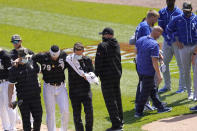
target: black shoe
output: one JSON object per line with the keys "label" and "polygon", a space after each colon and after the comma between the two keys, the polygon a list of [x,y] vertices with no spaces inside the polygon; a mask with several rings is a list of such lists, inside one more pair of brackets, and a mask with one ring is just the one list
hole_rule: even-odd
{"label": "black shoe", "polygon": [[134,116],[135,118],[139,118],[143,116],[143,114],[142,113],[138,113],[136,112]]}
{"label": "black shoe", "polygon": [[169,112],[172,110],[172,107],[165,107],[161,109],[158,109],[158,113],[162,113]]}
{"label": "black shoe", "polygon": [[122,127],[116,128],[110,127],[112,128],[109,128],[105,131],[123,131],[123,128]]}

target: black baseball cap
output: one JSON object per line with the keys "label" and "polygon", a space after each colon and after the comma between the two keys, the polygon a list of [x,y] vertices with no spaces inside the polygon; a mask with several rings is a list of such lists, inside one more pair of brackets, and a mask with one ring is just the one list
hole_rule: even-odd
{"label": "black baseball cap", "polygon": [[52,45],[51,47],[51,51],[54,52],[58,52],[59,51],[59,47],[56,45]]}
{"label": "black baseball cap", "polygon": [[22,40],[20,36],[21,35],[15,34],[11,37],[11,42],[15,41],[19,41]]}
{"label": "black baseball cap", "polygon": [[114,32],[112,28],[108,27],[104,28],[102,32],[98,33],[101,35],[104,35],[109,34],[110,35],[114,35]]}
{"label": "black baseball cap", "polygon": [[187,1],[183,3],[183,8],[182,9],[183,11],[187,11],[191,12],[192,10],[192,6],[191,2]]}

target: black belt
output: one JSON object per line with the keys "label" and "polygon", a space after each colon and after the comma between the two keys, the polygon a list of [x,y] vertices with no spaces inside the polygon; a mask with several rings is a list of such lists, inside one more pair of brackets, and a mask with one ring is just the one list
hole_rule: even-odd
{"label": "black belt", "polygon": [[48,84],[51,84],[49,85],[55,86],[59,86],[64,82],[53,82]]}
{"label": "black belt", "polygon": [[0,84],[7,81],[6,79],[2,79],[1,81],[0,79]]}

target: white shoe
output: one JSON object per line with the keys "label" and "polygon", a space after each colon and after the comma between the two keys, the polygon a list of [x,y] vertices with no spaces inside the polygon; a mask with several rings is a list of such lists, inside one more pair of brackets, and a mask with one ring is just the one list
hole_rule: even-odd
{"label": "white shoe", "polygon": [[193,100],[194,97],[193,94],[191,94],[188,96],[188,100]]}
{"label": "white shoe", "polygon": [[197,97],[193,97],[193,101],[197,101]]}

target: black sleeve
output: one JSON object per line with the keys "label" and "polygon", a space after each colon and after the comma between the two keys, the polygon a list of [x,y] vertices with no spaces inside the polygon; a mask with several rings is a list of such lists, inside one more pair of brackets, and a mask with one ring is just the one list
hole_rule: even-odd
{"label": "black sleeve", "polygon": [[62,51],[62,56],[61,56],[63,59],[64,63],[64,67],[65,69],[69,67],[69,65],[66,61],[66,57],[68,56],[66,52],[64,51]]}
{"label": "black sleeve", "polygon": [[95,60],[95,75],[98,76],[99,76],[100,73],[103,65],[103,57],[105,54],[105,50],[100,43],[97,48],[97,50]]}
{"label": "black sleeve", "polygon": [[7,50],[4,55],[5,57],[5,68],[7,69],[11,68],[12,64],[11,66],[11,57],[8,53]]}
{"label": "black sleeve", "polygon": [[15,84],[17,83],[17,76],[18,76],[17,72],[16,67],[12,67],[9,71],[8,80],[10,83]]}
{"label": "black sleeve", "polygon": [[68,56],[66,52],[62,51],[63,52],[62,56],[64,63],[65,68],[68,68],[69,65],[68,64],[66,61],[66,57]]}
{"label": "black sleeve", "polygon": [[35,73],[39,73],[40,71],[40,67],[37,63],[33,62],[33,66],[35,71],[37,72]]}
{"label": "black sleeve", "polygon": [[34,55],[34,52],[28,49],[28,54],[33,55]]}
{"label": "black sleeve", "polygon": [[92,61],[89,57],[88,60],[88,68],[89,72],[94,72],[94,69]]}
{"label": "black sleeve", "polygon": [[44,56],[42,56],[44,55],[40,53],[38,54],[34,54],[32,57],[33,62],[37,63],[37,62],[41,64]]}

